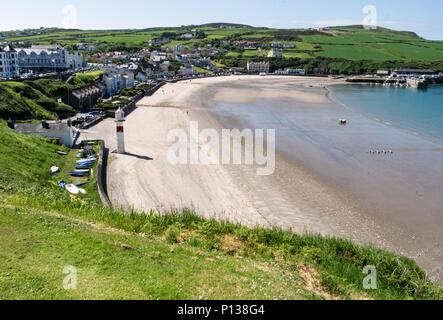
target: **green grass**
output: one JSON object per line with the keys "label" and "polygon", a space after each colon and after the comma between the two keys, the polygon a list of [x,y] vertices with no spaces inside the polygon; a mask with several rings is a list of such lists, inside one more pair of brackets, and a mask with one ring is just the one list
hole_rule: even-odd
{"label": "green grass", "polygon": [[70,84],[74,85],[76,87],[82,87],[90,84],[99,78],[101,75],[106,73],[106,71],[102,70],[95,70],[90,72],[82,73],[78,73],[70,77],[67,82]]}
{"label": "green grass", "polygon": [[[88,225],[65,217],[60,217],[24,210],[0,209],[0,233],[2,266],[0,268],[0,299],[195,299],[222,299],[228,297],[235,299],[267,299],[275,297],[281,299],[313,298],[317,296],[306,290],[294,291],[294,287],[303,287],[303,278],[284,273],[280,267],[247,258],[239,259],[229,255],[207,250],[203,251],[191,244],[170,244],[160,236],[142,237]],[[62,287],[64,277],[63,270],[65,266],[74,266],[77,270],[77,289],[68,291]],[[122,246],[128,246],[132,249],[125,250]],[[259,288],[254,288],[254,283],[258,284]]]}
{"label": "green grass", "polygon": [[323,51],[318,53],[317,55],[323,57],[336,58],[340,58],[345,57],[349,60],[368,60],[377,61],[396,60],[400,59],[392,54],[377,49],[370,46],[356,45],[331,45],[325,44],[322,45]]}
{"label": "green grass", "polygon": [[4,82],[0,83],[0,118],[7,119],[10,117],[14,119],[24,119],[28,118],[35,119],[55,119],[60,114],[71,113],[75,111],[72,107],[57,101],[57,99],[63,97],[70,86],[59,80],[38,80],[36,81],[14,82]]}
{"label": "green grass", "polygon": [[212,71],[199,67],[195,67],[195,69],[197,74],[201,73],[205,73],[206,74],[212,73]]}
{"label": "green grass", "polygon": [[[49,143],[43,138],[20,135],[7,128],[4,122],[0,122],[0,259],[0,299],[315,299],[330,298],[353,299],[369,298],[380,299],[443,299],[443,290],[430,282],[422,271],[413,261],[376,248],[355,245],[347,241],[313,235],[299,235],[277,229],[248,228],[235,224],[204,219],[187,210],[159,216],[153,213],[144,214],[104,208],[95,197],[84,202],[72,200],[69,194],[55,184],[71,168],[75,160],[72,152],[66,157],[57,156],[54,151],[67,149]],[[76,267],[78,274],[78,289],[71,292],[62,288],[63,268],[69,265]],[[378,274],[378,290],[363,290],[363,266],[376,265]],[[59,177],[51,177],[46,173],[52,164],[58,164],[62,169]]]}
{"label": "green grass", "polygon": [[245,50],[243,53],[243,57],[267,57],[269,51],[268,50],[264,50],[262,49],[261,51],[257,49],[258,50]]}

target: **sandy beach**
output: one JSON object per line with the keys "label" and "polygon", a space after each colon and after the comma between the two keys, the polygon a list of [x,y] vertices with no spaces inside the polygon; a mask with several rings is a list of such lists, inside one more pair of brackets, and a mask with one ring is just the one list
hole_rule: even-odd
{"label": "sandy beach", "polygon": [[[342,82],[326,78],[288,77],[231,76],[178,82],[166,85],[155,94],[140,101],[136,110],[127,117],[125,125],[126,155],[111,154],[108,170],[108,193],[115,206],[131,207],[139,211],[166,211],[179,208],[191,208],[203,216],[234,221],[250,226],[260,225],[268,227],[277,226],[297,232],[312,232],[349,239],[361,244],[369,244],[388,249],[415,259],[435,281],[442,282],[441,224],[435,224],[442,219],[429,215],[433,220],[425,224],[416,223],[413,214],[395,218],[395,203],[382,209],[370,210],[373,201],[383,200],[370,192],[367,199],[360,195],[367,191],[356,188],[372,166],[376,169],[384,165],[366,163],[366,149],[340,149],[350,136],[338,124],[338,119],[345,116],[365,124],[362,119],[343,110],[328,98],[325,86]],[[224,128],[278,128],[275,174],[258,177],[255,165],[172,165],[166,156],[172,143],[167,141],[168,132],[179,128],[189,133],[190,121],[198,121],[199,129],[211,128],[220,131]],[[103,138],[111,151],[116,148],[115,123],[111,118],[82,133],[81,139]],[[272,115],[268,101],[279,101],[280,112],[291,112],[295,119]],[[323,137],[323,132],[309,127],[312,123],[331,133]],[[366,134],[351,127],[351,134]],[[374,187],[368,178],[367,189]],[[375,142],[362,140],[363,145]],[[245,105],[244,109],[238,110],[238,105]]]}

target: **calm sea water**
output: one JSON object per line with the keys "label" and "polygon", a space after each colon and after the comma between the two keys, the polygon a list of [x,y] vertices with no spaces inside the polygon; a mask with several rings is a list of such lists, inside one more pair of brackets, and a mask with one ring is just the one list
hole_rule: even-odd
{"label": "calm sea water", "polygon": [[379,86],[355,85],[344,85],[340,86],[330,86],[331,98],[335,101],[353,110],[378,121],[404,129],[412,131],[427,137],[443,141],[443,86],[431,86],[425,90],[420,90],[409,88],[386,88]]}
{"label": "calm sea water", "polygon": [[[219,102],[214,109],[214,115],[228,128],[245,128],[276,129],[276,153],[305,168],[317,178],[341,193],[352,203],[356,203],[375,224],[381,228],[374,232],[374,237],[381,233],[401,253],[416,258],[431,276],[443,279],[441,264],[443,258],[443,86],[433,86],[426,90],[346,85],[330,87],[332,100],[339,103],[328,102],[318,105],[295,99],[259,99],[248,104]],[[369,150],[393,150],[393,154],[371,154]],[[283,175],[287,167],[281,167],[277,160],[276,171]],[[338,126],[338,120],[343,118],[348,120],[348,126]],[[301,89],[315,93],[315,89]],[[295,201],[292,206],[298,207]]]}

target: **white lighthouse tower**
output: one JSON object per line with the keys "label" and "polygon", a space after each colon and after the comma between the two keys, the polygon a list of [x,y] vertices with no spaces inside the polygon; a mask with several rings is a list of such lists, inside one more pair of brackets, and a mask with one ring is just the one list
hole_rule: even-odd
{"label": "white lighthouse tower", "polygon": [[123,111],[120,106],[119,108],[115,113],[115,118],[117,133],[117,153],[121,154],[125,154],[124,130],[125,115]]}

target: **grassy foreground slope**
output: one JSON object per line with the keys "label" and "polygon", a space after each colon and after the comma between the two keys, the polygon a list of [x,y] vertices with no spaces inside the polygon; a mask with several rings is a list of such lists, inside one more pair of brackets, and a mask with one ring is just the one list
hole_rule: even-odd
{"label": "grassy foreground slope", "polygon": [[[54,183],[56,179],[47,175],[47,169],[55,162],[63,168],[65,159],[55,157],[55,150],[63,149],[37,137],[26,137],[15,133],[0,122],[0,261],[0,299],[248,299],[433,299],[443,299],[443,290],[430,282],[420,268],[411,260],[374,248],[355,245],[345,240],[324,238],[314,235],[298,235],[288,232],[260,228],[252,229],[238,225],[205,220],[188,211],[160,216],[152,213],[147,215],[103,208],[94,197],[84,203],[74,200]],[[365,290],[361,284],[365,276],[362,271],[369,264],[378,268],[378,290]],[[77,290],[63,290],[63,279],[68,276],[62,272],[66,266],[74,266],[77,270]]]}

